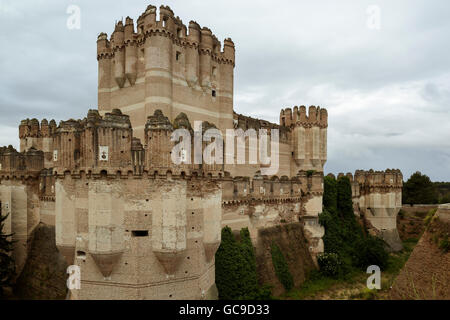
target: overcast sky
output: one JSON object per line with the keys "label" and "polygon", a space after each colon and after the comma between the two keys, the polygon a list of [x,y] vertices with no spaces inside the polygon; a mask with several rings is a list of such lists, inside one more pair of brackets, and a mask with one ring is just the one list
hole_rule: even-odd
{"label": "overcast sky", "polygon": [[[325,172],[353,172],[357,169],[372,169],[400,168],[406,178],[418,169],[436,181],[450,180],[450,0],[344,1],[326,0],[302,1],[180,1],[150,2],[138,0],[0,0],[0,145],[12,144],[18,146],[18,126],[21,119],[35,117],[59,120],[85,117],[88,109],[97,107],[97,80],[96,37],[101,32],[112,33],[115,21],[129,16],[136,20],[149,4],[170,6],[186,25],[192,20],[210,28],[222,42],[224,38],[231,37],[236,44],[235,92],[234,107],[237,112],[279,123],[279,109],[299,105],[320,105],[329,111],[328,156]],[[77,5],[81,11],[80,29],[68,30],[67,24],[69,5]],[[379,30],[369,8],[374,5],[380,9]]]}

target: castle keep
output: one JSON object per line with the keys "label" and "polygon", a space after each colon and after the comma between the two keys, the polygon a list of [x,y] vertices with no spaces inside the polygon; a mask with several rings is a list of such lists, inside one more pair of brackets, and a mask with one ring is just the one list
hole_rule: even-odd
{"label": "castle keep", "polygon": [[[166,6],[160,6],[158,18],[155,7],[150,5],[134,24],[131,18],[118,22],[110,38],[103,32],[98,36],[98,110],[89,110],[85,119],[61,121],[58,126],[55,121],[22,120],[19,127],[20,153],[12,148],[0,148],[0,197],[2,213],[10,213],[5,231],[13,231],[16,248],[14,255],[19,273],[26,261],[29,234],[40,221],[56,227],[56,246],[69,264],[79,266],[81,271],[81,289],[69,292],[72,299],[209,299],[218,297],[215,285],[215,252],[220,244],[222,227],[229,226],[235,231],[248,226],[253,242],[258,243],[258,231],[285,223],[299,223],[303,226],[310,254],[313,258],[323,250],[323,229],[318,222],[318,215],[322,211],[323,167],[327,159],[327,137],[328,115],[326,110],[316,106],[287,108],[280,112],[280,125],[240,115],[233,111],[233,80],[235,48],[231,39],[225,39],[222,45],[209,29],[191,21],[188,27]],[[225,137],[227,129],[240,129],[246,133],[266,129],[270,137],[276,129],[279,133],[279,168],[275,175],[262,175],[261,170],[266,165],[252,164],[238,164],[236,155],[234,164],[174,163],[170,155],[176,143],[170,138],[176,129],[184,129],[194,135],[195,121],[201,121],[203,130],[216,127]],[[356,173],[354,192],[362,212],[374,215],[370,219],[376,228],[392,230],[392,219],[398,206],[398,188],[389,189],[387,196],[380,182],[401,186],[401,173],[386,173],[382,182],[368,174]],[[247,135],[244,139],[246,160],[254,149]],[[390,219],[386,226],[379,216]],[[202,141],[202,149],[209,143]]]}
{"label": "castle keep", "polygon": [[235,48],[232,39],[225,39],[222,47],[221,43],[207,27],[201,28],[195,21],[191,21],[187,27],[179,17],[175,17],[173,12],[169,7],[161,6],[159,10],[159,19],[157,19],[156,7],[149,5],[145,12],[138,18],[136,28],[131,18],[127,17],[124,25],[121,20],[117,23],[110,39],[104,33],[100,34],[97,41],[99,74],[98,91],[98,110],[103,115],[116,107],[129,115],[134,131],[135,136],[143,140],[144,136],[144,124],[142,120],[150,116],[158,109],[172,121],[183,111],[191,121],[200,120],[216,124],[220,129],[231,128],[233,123],[233,73],[235,62]]}

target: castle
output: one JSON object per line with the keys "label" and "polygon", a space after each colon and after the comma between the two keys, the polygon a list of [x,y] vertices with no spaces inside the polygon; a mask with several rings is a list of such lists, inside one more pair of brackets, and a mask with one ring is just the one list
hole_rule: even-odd
{"label": "castle", "polygon": [[[396,218],[402,206],[402,195],[403,177],[401,171],[397,169],[388,169],[384,171],[375,171],[371,169],[370,171],[357,170],[353,176],[350,172],[344,175],[349,178],[352,189],[352,198],[355,215],[359,216],[366,224],[367,229],[383,239],[388,245],[390,250],[395,251],[401,251],[402,245],[397,228]],[[345,174],[339,173],[338,178]],[[329,176],[335,177],[331,173]]]}
{"label": "castle", "polygon": [[[81,271],[81,289],[70,291],[70,299],[216,299],[214,255],[220,243],[222,227],[229,226],[235,231],[247,226],[254,242],[258,242],[258,230],[288,222],[302,223],[312,258],[323,251],[323,229],[318,222],[318,215],[322,211],[323,167],[327,159],[327,137],[328,115],[326,109],[312,106],[288,108],[280,112],[280,125],[240,115],[233,111],[233,77],[235,62],[235,46],[231,39],[225,39],[222,45],[209,29],[191,21],[188,28],[167,6],[160,6],[158,19],[155,6],[149,6],[134,25],[132,18],[117,22],[110,38],[103,32],[98,37],[98,110],[89,110],[85,119],[62,121],[57,125],[55,121],[23,120],[19,126],[20,152],[10,148],[0,149],[0,200],[3,213],[10,213],[5,230],[14,232],[16,265],[19,273],[26,260],[28,237],[39,221],[56,227],[56,246],[69,264],[79,266]],[[201,123],[200,131],[214,128],[227,135],[227,128],[249,133],[264,129],[270,135],[279,132],[279,171],[272,175],[260,174],[265,164],[237,164],[239,158],[233,153],[225,155],[234,159],[233,163],[172,163],[171,153],[176,143],[170,138],[176,129],[183,129],[195,136],[196,122]],[[373,190],[369,186],[358,189],[360,210],[368,210],[371,197],[364,196]],[[255,147],[250,142],[250,135],[244,134],[246,159]],[[207,141],[202,141],[201,149],[207,148]]]}

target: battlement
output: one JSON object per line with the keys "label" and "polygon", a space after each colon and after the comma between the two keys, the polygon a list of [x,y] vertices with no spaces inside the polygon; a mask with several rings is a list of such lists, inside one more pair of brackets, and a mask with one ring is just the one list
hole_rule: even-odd
{"label": "battlement", "polygon": [[250,179],[250,177],[233,177],[226,176],[223,180],[223,200],[225,205],[231,205],[249,201],[254,202],[261,202],[298,200],[307,194],[322,195],[323,191],[323,172],[313,172],[300,171],[297,176],[290,179],[286,176],[279,177],[275,176],[270,178],[266,176],[256,175]]}
{"label": "battlement", "polygon": [[44,156],[43,152],[32,148],[25,152],[19,152],[11,146],[6,147],[0,147],[0,176],[4,177],[25,176],[37,176],[44,167]]}
{"label": "battlement", "polygon": [[361,185],[369,187],[376,187],[385,186],[395,188],[402,188],[403,182],[403,175],[399,169],[387,169],[384,171],[375,171],[371,169],[368,171],[358,170],[355,172],[354,179],[357,182]]}
{"label": "battlement", "polygon": [[290,108],[282,109],[280,113],[280,125],[289,127],[294,126],[299,126],[308,127],[317,126],[321,128],[326,128],[328,125],[328,114],[326,109],[321,109],[320,107],[310,106],[307,114],[305,105],[299,107],[295,106],[293,110]]}
{"label": "battlement", "polygon": [[245,131],[249,129],[253,129],[257,131],[261,129],[267,129],[269,134],[271,129],[279,129],[279,134],[280,142],[284,143],[288,143],[290,137],[289,132],[290,132],[290,128],[273,123],[269,121],[250,117],[234,112],[233,114],[234,126],[235,130],[239,128]]}
{"label": "battlement", "polygon": [[32,137],[36,138],[43,137],[50,137],[54,133],[56,128],[56,124],[55,120],[48,121],[47,119],[43,119],[40,124],[37,119],[33,118],[32,120],[28,119],[22,120],[19,126],[19,138],[22,139],[28,137]]}
{"label": "battlement", "polygon": [[131,43],[142,44],[148,38],[155,36],[163,36],[168,37],[173,41],[184,47],[191,46],[195,46],[205,53],[211,55],[218,61],[223,63],[228,62],[234,64],[234,44],[230,37],[225,39],[223,49],[220,42],[208,27],[201,27],[196,21],[189,21],[189,27],[186,27],[178,16],[176,18],[170,7],[162,5],[159,9],[159,20],[157,20],[155,6],[149,5],[143,14],[138,18],[135,32],[133,19],[128,16],[125,20],[125,24],[121,21],[116,22],[113,32],[109,40],[107,34],[103,32],[99,34],[97,42],[97,55],[98,59],[111,58],[115,53]]}

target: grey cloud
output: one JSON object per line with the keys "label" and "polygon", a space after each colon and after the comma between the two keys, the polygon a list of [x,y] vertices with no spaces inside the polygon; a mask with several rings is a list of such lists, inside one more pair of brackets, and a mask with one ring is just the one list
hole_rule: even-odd
{"label": "grey cloud", "polygon": [[[381,169],[398,166],[406,176],[419,169],[437,180],[450,180],[449,160],[450,118],[448,110],[450,102],[450,43],[447,38],[450,33],[449,2],[444,0],[430,2],[425,0],[301,1],[179,1],[164,1],[187,24],[191,19],[211,28],[220,40],[231,36],[237,47],[235,78],[235,108],[238,112],[278,122],[280,108],[297,105],[319,105],[329,110],[329,159],[325,169],[334,172],[368,168]],[[95,108],[97,103],[96,88],[97,81],[96,38],[101,31],[111,34],[116,20],[130,16],[136,19],[150,2],[146,1],[30,0],[3,0],[0,9],[1,46],[0,51],[0,144],[17,143],[17,126],[21,119],[28,117],[64,119],[83,117],[89,108]],[[375,4],[381,8],[381,28],[378,32],[366,27],[366,7]],[[81,30],[66,29],[67,7],[73,3],[81,8]],[[163,3],[153,2],[156,7]]]}

